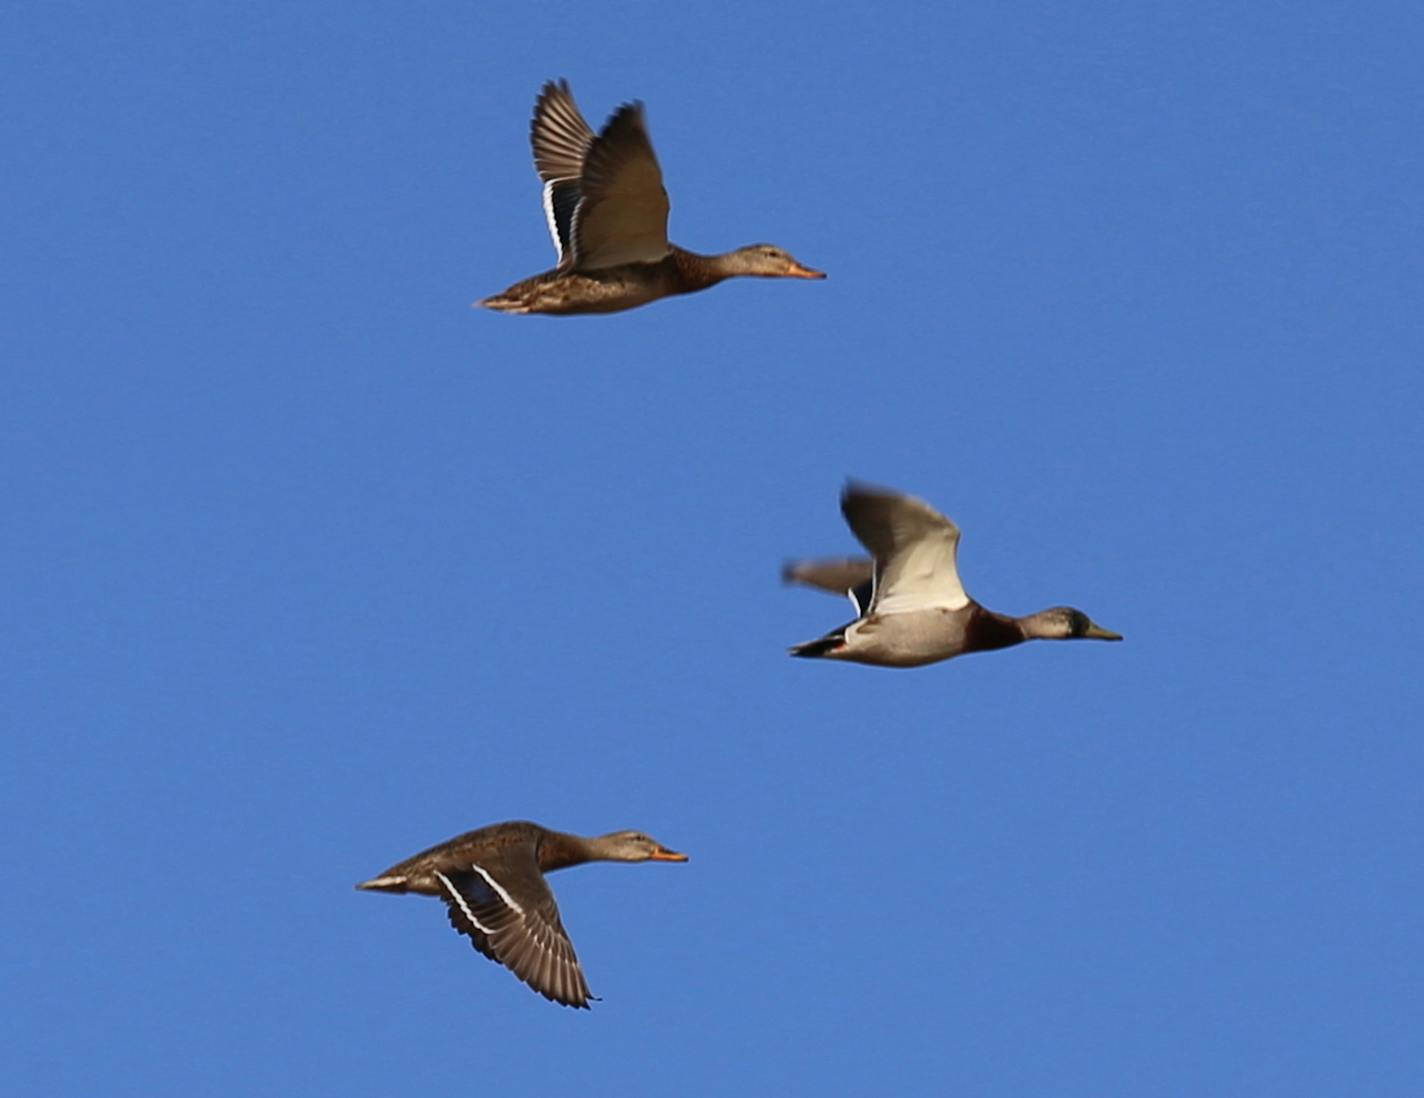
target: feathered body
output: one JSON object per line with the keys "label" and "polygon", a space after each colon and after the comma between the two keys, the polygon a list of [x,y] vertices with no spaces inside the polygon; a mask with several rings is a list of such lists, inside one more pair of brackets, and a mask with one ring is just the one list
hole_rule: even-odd
{"label": "feathered body", "polygon": [[1018,618],[987,610],[965,592],[957,571],[958,526],[924,502],[909,496],[851,483],[842,494],[842,512],[855,535],[872,554],[872,559],[850,558],[790,562],[783,569],[784,581],[847,594],[856,608],[857,619],[820,638],[790,648],[791,655],[905,668],[922,666],[968,653],[1001,649],[1033,639],[1122,639],[1119,635],[1096,625],[1082,611],[1061,606]]}
{"label": "feathered body", "polygon": [[569,1007],[586,1008],[593,997],[562,922],[554,895],[543,877],[547,873],[592,861],[687,861],[687,856],[667,849],[641,832],[623,831],[592,838],[555,831],[527,821],[510,821],[470,831],[418,853],[357,886],[361,890],[436,896],[446,903],[452,927],[469,938],[480,953],[506,967],[542,996]]}
{"label": "feathered body", "polygon": [[544,208],[559,261],[555,268],[517,283],[477,304],[506,313],[565,315],[620,312],[661,298],[703,290],[731,276],[820,278],[825,274],[803,266],[781,248],[766,244],[751,245],[720,255],[699,255],[668,242],[667,223],[670,205],[639,102],[622,105],[596,136],[577,108],[566,80],[546,83],[537,100],[530,129],[535,165],[544,186]]}

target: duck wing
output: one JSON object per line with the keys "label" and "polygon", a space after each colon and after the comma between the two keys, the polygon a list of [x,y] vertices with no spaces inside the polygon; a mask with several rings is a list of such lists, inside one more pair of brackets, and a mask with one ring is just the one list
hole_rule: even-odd
{"label": "duck wing", "polygon": [[572,220],[572,269],[591,270],[631,263],[660,261],[668,254],[667,223],[670,206],[659,166],[646,128],[642,104],[637,102],[620,106],[593,141],[584,159],[579,183],[580,195]]}
{"label": "duck wing", "polygon": [[793,583],[849,597],[859,614],[869,606],[873,589],[874,564],[872,560],[859,557],[816,559],[789,561],[783,566],[782,577],[784,583]]}
{"label": "duck wing", "polygon": [[562,267],[572,260],[572,227],[574,212],[581,196],[580,183],[584,160],[596,137],[575,103],[568,81],[547,81],[537,98],[530,129],[531,143],[536,170],[544,183],[543,204],[550,232]]}
{"label": "duck wing", "polygon": [[471,938],[476,950],[507,968],[530,987],[552,1001],[578,1008],[587,1008],[591,994],[571,942],[562,924],[554,896],[537,865],[532,847],[521,847],[486,857],[482,861],[444,867],[434,872],[446,900],[452,927]]}
{"label": "duck wing", "polygon": [[842,513],[857,538],[875,558],[874,586],[866,616],[934,609],[959,610],[970,602],[958,575],[956,561],[960,530],[951,520],[917,498],[873,488],[852,482],[846,486],[841,499]]}

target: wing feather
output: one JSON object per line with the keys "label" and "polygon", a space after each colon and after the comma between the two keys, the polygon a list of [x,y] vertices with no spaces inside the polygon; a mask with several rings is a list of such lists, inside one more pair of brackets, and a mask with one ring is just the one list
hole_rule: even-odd
{"label": "wing feather", "polygon": [[572,229],[574,213],[581,198],[579,183],[585,157],[596,137],[578,109],[566,80],[546,82],[537,99],[530,127],[531,143],[536,170],[544,183],[543,204],[550,233],[563,269],[572,263]]}
{"label": "wing feather", "polygon": [[522,851],[515,857],[509,856],[464,869],[452,868],[438,875],[455,929],[471,938],[475,948],[511,971],[522,981],[547,998],[574,1007],[586,1007],[591,998],[572,944],[562,925],[555,899],[530,855]]}
{"label": "wing feather", "polygon": [[868,607],[873,586],[874,564],[872,560],[858,557],[788,561],[783,567],[782,574],[783,583],[797,584],[848,597],[859,614]]}
{"label": "wing feather", "polygon": [[842,511],[853,532],[875,559],[874,588],[866,614],[891,614],[932,609],[960,610],[970,602],[958,575],[956,556],[961,531],[951,520],[917,498],[849,483],[842,496]]}
{"label": "wing feather", "polygon": [[573,251],[572,265],[575,269],[590,270],[637,262],[658,262],[668,254],[667,221],[670,208],[660,169],[646,129],[642,104],[633,102],[619,108],[593,142],[584,159],[579,184],[581,196],[573,217],[572,231]]}
{"label": "wing feather", "polygon": [[530,128],[531,143],[536,170],[544,183],[557,179],[577,178],[581,175],[584,160],[596,137],[575,103],[568,81],[547,81],[537,98]]}

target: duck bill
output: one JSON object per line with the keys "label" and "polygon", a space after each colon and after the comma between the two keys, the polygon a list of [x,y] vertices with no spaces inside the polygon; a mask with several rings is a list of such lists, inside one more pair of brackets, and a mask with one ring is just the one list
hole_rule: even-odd
{"label": "duck bill", "polygon": [[1111,641],[1120,641],[1124,639],[1122,635],[1091,623],[1084,635],[1087,638]]}
{"label": "duck bill", "polygon": [[793,260],[785,272],[785,277],[820,280],[827,277],[825,272],[807,267]]}
{"label": "duck bill", "polygon": [[659,847],[660,848],[648,856],[650,860],[673,862],[688,862],[690,857],[686,854]]}

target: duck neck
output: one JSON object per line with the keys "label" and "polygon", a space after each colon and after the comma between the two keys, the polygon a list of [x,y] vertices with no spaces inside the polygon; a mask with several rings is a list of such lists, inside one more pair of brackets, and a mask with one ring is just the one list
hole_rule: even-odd
{"label": "duck neck", "polygon": [[678,272],[683,291],[690,292],[706,288],[738,273],[730,257],[735,253],[703,255],[672,245],[670,254]]}
{"label": "duck neck", "polygon": [[547,831],[539,845],[537,858],[540,871],[547,872],[603,859],[597,848],[597,840],[563,832]]}
{"label": "duck neck", "polygon": [[987,610],[977,604],[966,630],[966,651],[985,651],[1003,648],[1019,644],[1028,638],[1019,619]]}

